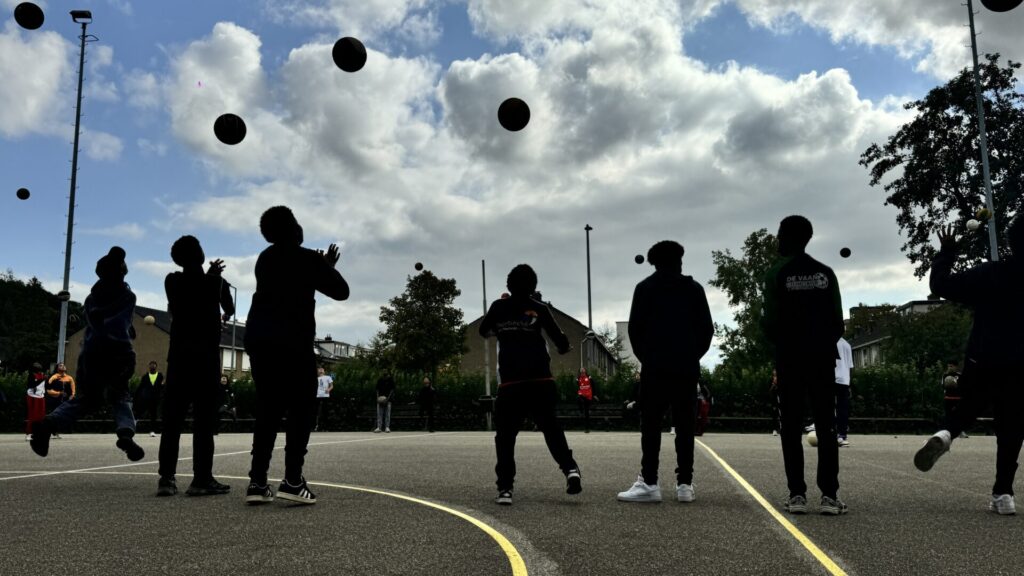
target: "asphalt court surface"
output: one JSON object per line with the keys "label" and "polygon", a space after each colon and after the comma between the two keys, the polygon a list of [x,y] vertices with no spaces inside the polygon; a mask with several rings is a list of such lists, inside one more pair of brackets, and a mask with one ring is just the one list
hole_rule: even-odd
{"label": "asphalt court surface", "polygon": [[[995,439],[987,436],[958,440],[930,473],[919,473],[911,458],[926,438],[922,436],[851,436],[852,446],[840,450],[840,494],[852,512],[842,517],[779,514],[786,491],[778,438],[767,435],[706,435],[695,452],[696,503],[675,503],[671,436],[664,435],[660,484],[666,501],[647,505],[618,503],[614,496],[634,481],[639,464],[639,433],[569,433],[569,442],[583,471],[584,493],[566,496],[563,477],[550,458],[539,433],[522,432],[517,447],[518,474],[513,507],[495,506],[493,434],[477,433],[388,433],[314,433],[305,472],[320,500],[314,507],[287,506],[282,502],[252,508],[243,504],[251,435],[218,435],[214,473],[233,488],[228,496],[155,498],[157,438],[139,437],[148,455],[140,464],[129,463],[113,445],[114,435],[71,434],[52,442],[48,459],[32,455],[22,435],[0,435],[0,543],[0,574],[529,574],[533,575],[620,574],[1023,574],[1024,562],[1018,553],[1024,534],[1024,518],[996,516],[986,509],[994,471]],[[184,437],[177,481],[183,493],[191,477],[189,435]],[[814,450],[804,446],[811,510],[817,512]],[[281,476],[283,451],[275,452],[270,477]],[[760,494],[776,514],[767,511],[750,490]]]}

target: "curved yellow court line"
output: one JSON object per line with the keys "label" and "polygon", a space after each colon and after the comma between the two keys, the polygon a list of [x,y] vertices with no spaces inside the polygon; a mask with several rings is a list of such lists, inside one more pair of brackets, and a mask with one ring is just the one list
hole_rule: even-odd
{"label": "curved yellow court line", "polygon": [[696,444],[698,444],[719,463],[722,468],[727,472],[780,524],[833,576],[847,576],[847,573],[816,545],[801,531],[787,519],[773,506],[750,484],[741,476],[723,459],[712,449],[703,442],[695,439]]}
{"label": "curved yellow court line", "polygon": [[[327,487],[361,492],[391,497],[436,509],[464,520],[475,526],[493,539],[499,546],[508,559],[513,576],[529,576],[524,560],[515,547],[505,536],[491,526],[476,518],[467,514],[449,507],[419,498],[378,489],[324,482],[306,481],[310,485]],[[138,475],[153,476],[159,474],[134,472],[82,471],[69,473],[93,474],[102,475]],[[248,481],[249,477],[218,475],[219,478]]]}

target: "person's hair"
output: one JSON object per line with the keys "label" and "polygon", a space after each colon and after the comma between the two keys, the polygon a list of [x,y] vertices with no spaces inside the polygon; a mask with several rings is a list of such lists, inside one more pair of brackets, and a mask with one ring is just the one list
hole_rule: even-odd
{"label": "person's hair", "polygon": [[172,245],[170,254],[173,262],[181,267],[196,266],[202,266],[205,256],[198,239],[190,235],[185,235],[176,240]]}
{"label": "person's hair", "polygon": [[272,244],[281,243],[293,243],[297,238],[300,227],[292,211],[287,206],[275,206],[266,210],[262,215],[260,221],[260,231],[266,241]]}
{"label": "person's hair", "polygon": [[533,294],[536,290],[538,279],[534,270],[528,264],[519,264],[510,271],[507,277],[507,287],[512,294],[521,296]]}
{"label": "person's hair", "polygon": [[100,279],[105,280],[122,280],[127,272],[126,263],[126,253],[124,249],[118,246],[113,246],[107,253],[97,261],[95,272]]}
{"label": "person's hair", "polygon": [[669,240],[664,240],[655,244],[648,250],[647,257],[648,262],[656,268],[660,268],[680,264],[685,252],[685,248],[677,242]]}
{"label": "person's hair", "polygon": [[781,222],[779,229],[779,234],[785,236],[787,240],[795,247],[801,249],[805,248],[813,235],[813,228],[811,222],[805,217],[798,215],[793,215],[785,217]]}
{"label": "person's hair", "polygon": [[147,363],[151,365],[154,364],[158,364],[157,361],[153,360],[152,360]]}
{"label": "person's hair", "polygon": [[32,364],[32,368],[36,370],[42,370],[42,366],[39,362],[35,362]]}

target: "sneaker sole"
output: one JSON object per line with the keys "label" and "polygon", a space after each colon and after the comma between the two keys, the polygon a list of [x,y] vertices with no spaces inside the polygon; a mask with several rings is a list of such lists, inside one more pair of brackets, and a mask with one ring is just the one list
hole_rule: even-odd
{"label": "sneaker sole", "polygon": [[836,507],[822,507],[820,511],[820,515],[833,516],[843,515],[848,513],[848,509],[843,509]]}
{"label": "sneaker sole", "polygon": [[915,455],[914,460],[915,467],[922,472],[929,471],[943,454],[948,451],[941,439],[933,436],[926,443]]}
{"label": "sneaker sole", "polygon": [[245,498],[246,503],[252,505],[257,505],[261,504],[270,503],[274,501],[274,497],[272,496],[269,497],[261,495],[247,495]]}
{"label": "sneaker sole", "polygon": [[1015,509],[1007,511],[1004,511],[1000,510],[996,507],[990,505],[990,511],[997,514],[1002,515],[1015,515]]}
{"label": "sneaker sole", "polygon": [[621,502],[648,503],[661,503],[663,498],[659,497],[642,497],[642,498],[618,495],[617,500]]}
{"label": "sneaker sole", "polygon": [[566,493],[571,495],[575,495],[581,493],[582,489],[581,478],[577,476],[578,477],[571,477],[567,479],[567,486]]}
{"label": "sneaker sole", "polygon": [[201,489],[195,489],[189,488],[186,492],[186,496],[203,496],[220,495],[229,494],[231,490],[223,490]]}
{"label": "sneaker sole", "polygon": [[695,496],[686,497],[678,496],[677,497],[677,501],[681,503],[691,503],[695,501]]}
{"label": "sneaker sole", "polygon": [[305,505],[311,505],[316,504],[316,499],[310,499],[284,492],[279,491],[276,497],[279,499],[284,500],[295,503]]}
{"label": "sneaker sole", "polygon": [[496,504],[503,506],[511,506],[512,504],[512,500],[510,499],[496,499]]}
{"label": "sneaker sole", "polygon": [[807,509],[806,505],[797,505],[795,506],[787,506],[784,508],[787,513],[801,515],[807,513]]}

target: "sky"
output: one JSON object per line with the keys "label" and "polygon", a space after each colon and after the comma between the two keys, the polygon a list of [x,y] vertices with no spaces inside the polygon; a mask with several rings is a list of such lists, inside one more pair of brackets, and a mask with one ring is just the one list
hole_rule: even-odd
{"label": "sky", "polygon": [[[653,270],[633,260],[660,239],[675,239],[685,245],[684,271],[705,286],[716,323],[732,322],[726,296],[707,284],[714,276],[711,251],[728,249],[738,255],[745,237],[793,213],[805,214],[816,226],[808,252],[836,270],[846,305],[906,302],[929,294],[902,254],[895,212],[857,161],[867,145],[883,141],[911,117],[902,107],[971,63],[965,9],[958,0],[786,0],[261,0],[175,1],[92,0],[39,2],[47,17],[40,30],[24,30],[12,18],[16,0],[0,0],[0,266],[22,278],[37,277],[52,291],[61,289],[80,30],[67,14],[73,8],[93,11],[87,54],[71,280],[72,297],[80,301],[89,292],[95,261],[116,243],[128,251],[129,281],[141,305],[165,309],[162,280],[170,270],[169,246],[183,233],[199,237],[208,257],[225,259],[225,277],[239,288],[239,315],[244,320],[255,285],[254,262],[266,244],[258,232],[259,215],[271,205],[290,205],[305,229],[306,247],[342,246],[340,270],[353,289],[348,302],[317,298],[318,334],[364,344],[379,330],[379,307],[401,292],[417,261],[439,276],[455,278],[463,293],[457,301],[468,323],[483,312],[481,261],[486,261],[488,301],[500,296],[508,270],[525,261],[537,270],[545,300],[587,322],[586,227],[589,223],[594,328],[628,319],[633,286]],[[978,5],[979,50],[1024,60],[1024,8],[997,16]],[[331,60],[332,44],[344,35],[359,38],[369,50],[366,66],[353,74],[338,69]],[[531,123],[518,133],[497,124],[497,107],[508,97],[522,98],[531,107]],[[218,143],[212,130],[215,118],[230,111],[246,120],[248,136],[236,147]],[[33,194],[23,202],[14,193],[23,186]],[[709,366],[720,360],[715,347],[704,360]]]}

